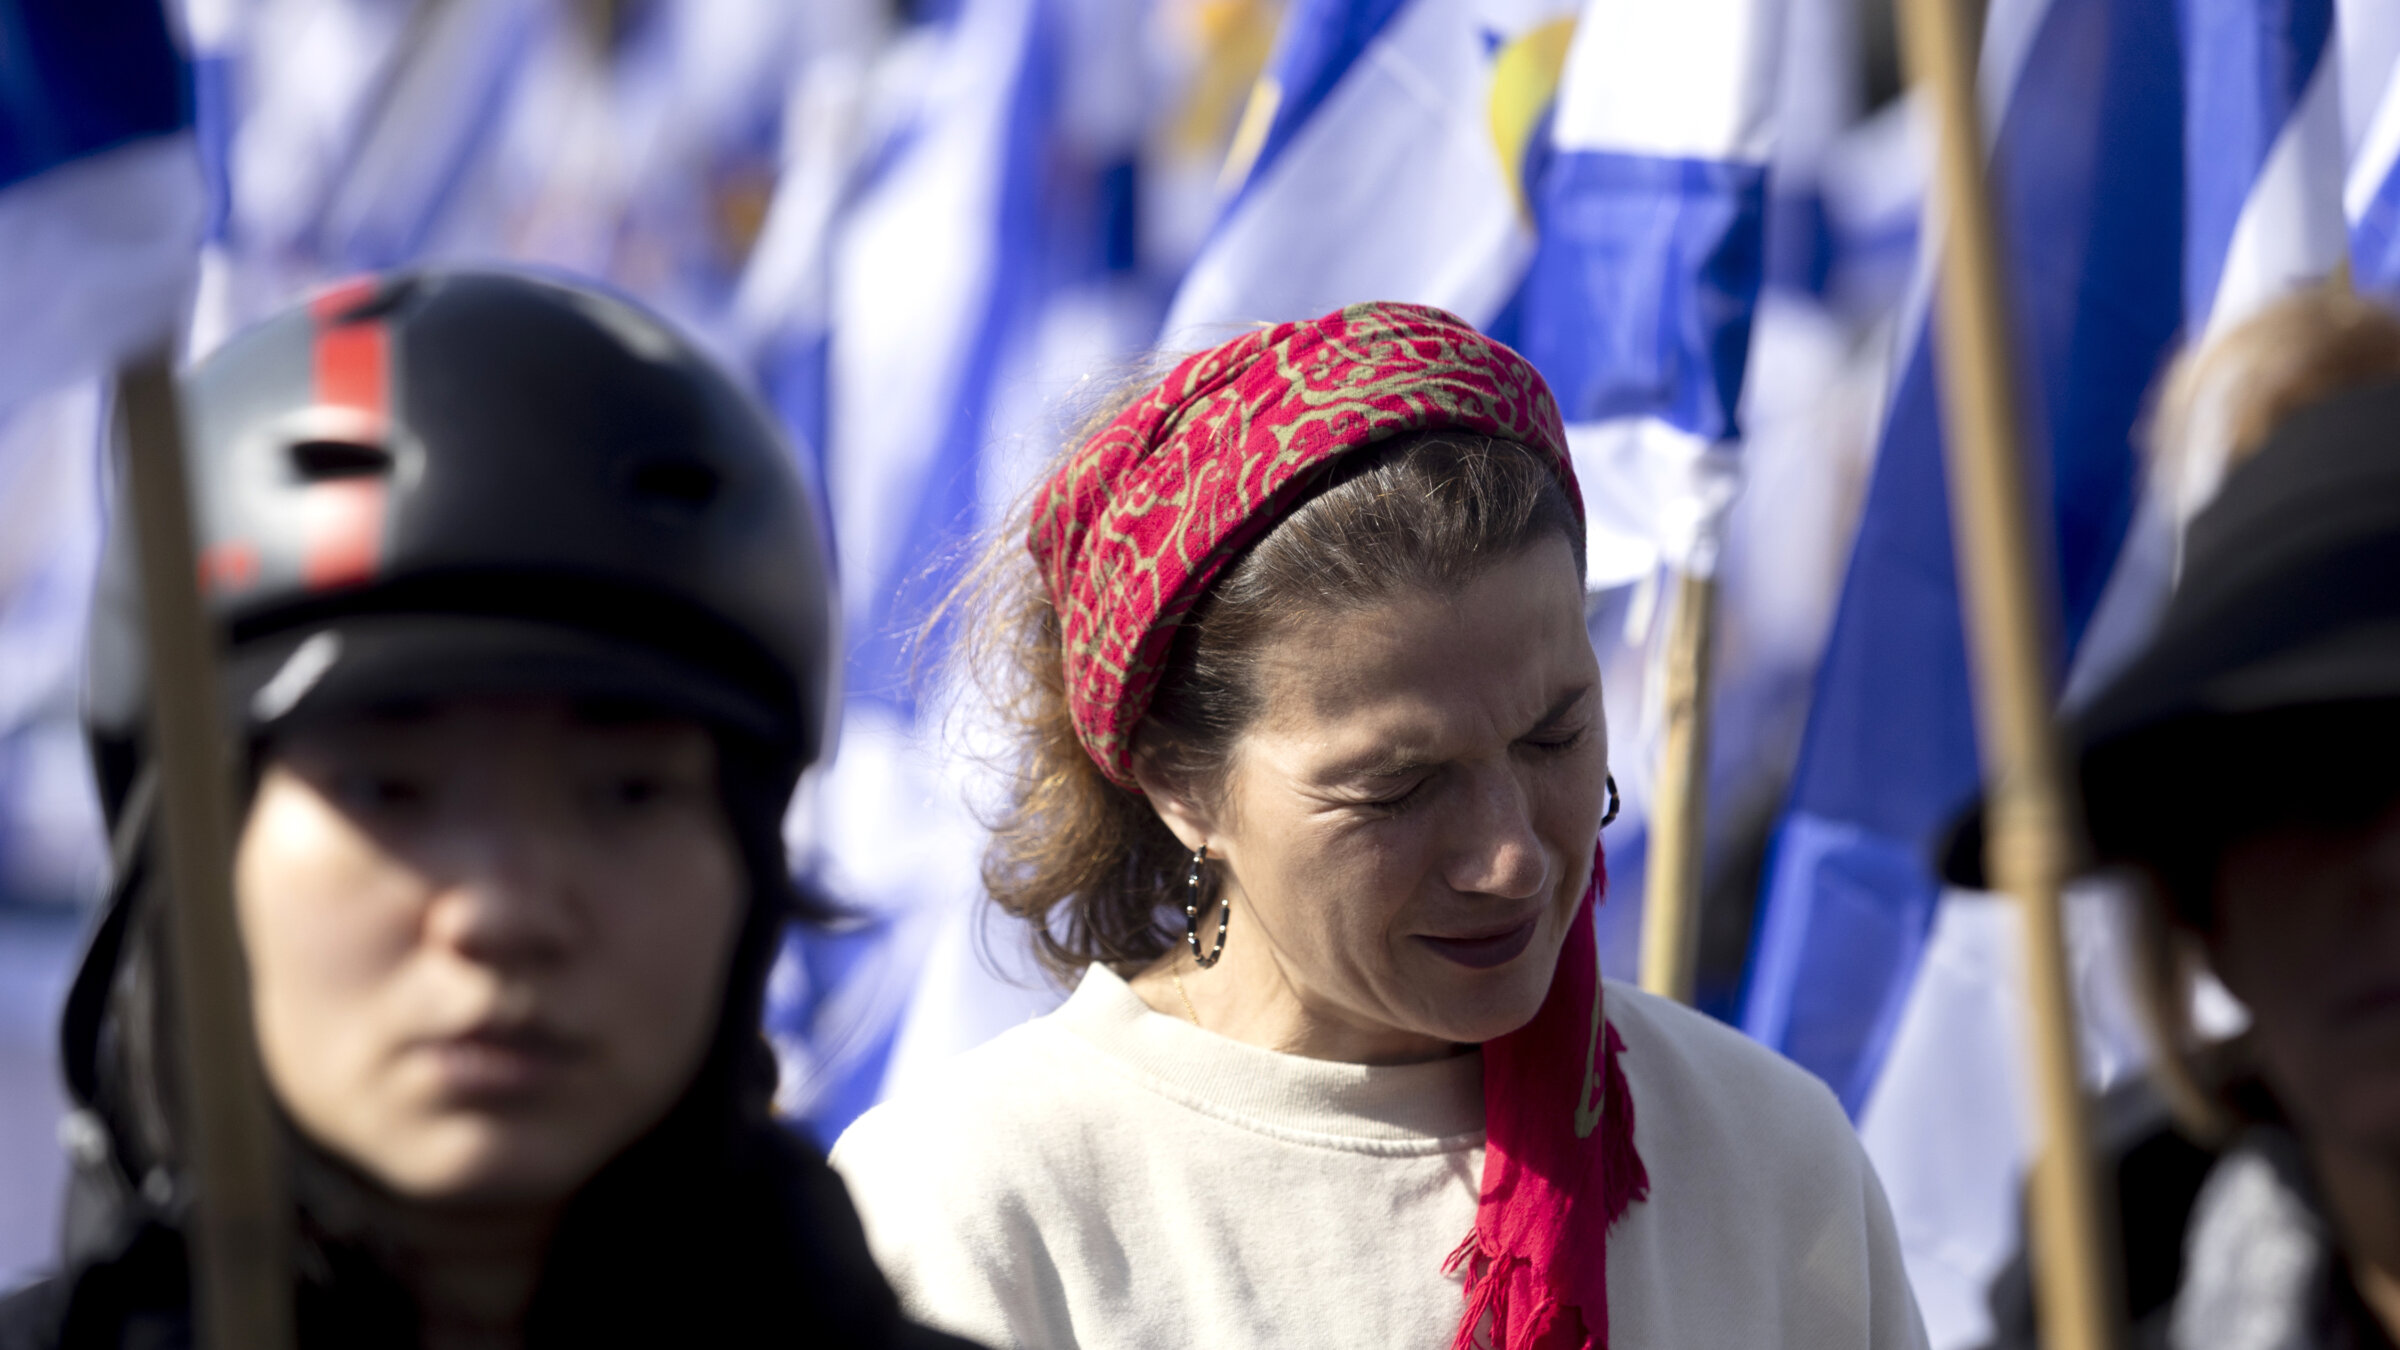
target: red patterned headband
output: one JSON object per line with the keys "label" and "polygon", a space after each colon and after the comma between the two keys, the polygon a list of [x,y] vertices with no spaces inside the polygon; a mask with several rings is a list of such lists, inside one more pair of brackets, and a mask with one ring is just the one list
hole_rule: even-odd
{"label": "red patterned headband", "polygon": [[1429,307],[1381,302],[1356,305],[1318,319],[1259,329],[1189,358],[1081,446],[1044,485],[1028,540],[1060,617],[1070,711],[1084,747],[1111,780],[1132,790],[1131,739],[1152,698],[1174,631],[1228,561],[1303,501],[1320,468],[1340,454],[1414,431],[1453,428],[1514,440],[1547,452],[1579,515],[1582,508],[1557,407],[1542,377],[1523,358],[1453,316]]}

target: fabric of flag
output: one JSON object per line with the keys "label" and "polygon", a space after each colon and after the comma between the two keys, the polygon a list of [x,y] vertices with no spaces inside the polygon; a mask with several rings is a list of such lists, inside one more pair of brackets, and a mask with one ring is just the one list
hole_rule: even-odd
{"label": "fabric of flag", "polygon": [[[779,402],[821,427],[821,463],[848,628],[841,752],[793,815],[798,864],[818,888],[861,918],[854,932],[794,932],[769,1007],[770,1037],[787,1058],[785,1106],[827,1142],[884,1092],[1056,1000],[1046,981],[1015,988],[977,957],[968,933],[984,912],[978,867],[985,836],[963,800],[975,767],[955,753],[967,716],[955,718],[940,679],[950,632],[924,628],[982,532],[1016,504],[1017,489],[1057,443],[1055,370],[1108,371],[1138,352],[1155,332],[1165,288],[1146,286],[1133,225],[1150,92],[1143,87],[1140,9],[1042,0],[967,0],[906,38],[922,62],[899,114],[875,135],[830,227],[823,341],[812,346],[808,316],[798,314],[772,372]],[[992,947],[1030,950],[1020,935],[1002,934]]]}
{"label": "fabric of flag", "polygon": [[125,359],[173,340],[189,297],[205,220],[203,181],[191,131],[189,73],[157,0],[0,0],[0,354],[0,919],[0,1243],[0,1287],[13,1286],[54,1264],[66,1168],[54,1132],[64,1106],[48,1056],[82,913],[105,875],[106,853],[75,708],[82,634],[101,537],[101,384]]}
{"label": "fabric of flag", "polygon": [[1663,6],[1632,0],[1593,0],[1584,8],[1561,80],[1546,159],[1531,176],[1538,241],[1516,308],[1513,339],[1552,383],[1569,422],[1651,417],[1709,443],[1736,439],[1736,413],[1764,263],[1764,216],[1784,17],[1780,0],[1709,0]]}
{"label": "fabric of flag", "polygon": [[833,530],[847,634],[844,719],[838,755],[812,804],[802,808],[805,855],[794,860],[820,889],[862,916],[847,932],[791,932],[768,995],[768,1034],[786,1068],[780,1103],[827,1142],[881,1094],[887,1062],[939,912],[971,883],[974,843],[945,826],[940,777],[918,733],[915,629],[955,572],[973,527],[987,419],[1004,346],[1023,324],[1039,270],[1036,183],[1055,91],[1048,0],[968,0],[920,35],[931,53],[923,84],[870,159],[828,244],[832,266],[826,339],[782,353],[777,391],[792,408],[819,419],[819,466]]}
{"label": "fabric of flag", "polygon": [[[1930,932],[1887,931],[1885,953],[1921,939],[1924,947],[1895,968],[1896,1008],[1889,1004],[1853,1074],[1853,1109],[1895,1206],[1913,1282],[1937,1345],[1980,1344],[1989,1331],[1984,1288],[2017,1242],[2020,1180],[2035,1145],[2020,1111],[2004,1108],[2025,1053],[2016,925],[2004,902],[1954,892],[1924,902]],[[2179,314],[2185,341],[2204,340],[2294,287],[2323,278],[2341,259],[2340,134],[2330,2],[2248,0],[2178,10],[2181,88],[2160,95],[2181,123],[2184,221]],[[2116,557],[2094,559],[2107,579],[2066,668],[2064,698],[2070,705],[2104,684],[2143,644],[2172,584],[2179,524],[2212,493],[2223,466],[2202,447],[2188,447],[2147,475]],[[2138,1064],[2143,1051],[2124,981],[2123,938],[2109,894],[2079,895],[2069,934],[2087,1075],[2100,1084]],[[2069,370],[2068,399],[2107,396],[2096,372]],[[2092,574],[2062,554],[2058,574],[2084,583]],[[2138,397],[2144,378],[2128,370],[2125,390]],[[2039,77],[2029,71],[2018,88],[2020,102]],[[2055,404],[2063,387],[2053,382],[2040,392]],[[2108,265],[2108,254],[2094,253],[2086,269]],[[2020,276],[2021,292],[2040,281]]]}
{"label": "fabric of flag", "polygon": [[2186,149],[2189,228],[2185,248],[2185,309],[2199,332],[2217,333],[2296,284],[2320,278],[2345,247],[2340,195],[2343,176],[2342,104],[2334,42],[2335,0],[2243,0],[2187,6],[2181,38],[2186,76]]}
{"label": "fabric of flag", "polygon": [[1292,0],[1230,158],[1229,202],[1179,288],[1163,327],[1164,342],[1180,351],[1214,344],[1247,324],[1298,321],[1368,300],[1429,304],[1486,327],[1516,292],[1534,245],[1523,176],[1529,155],[1536,160],[1577,8],[1570,0],[1484,5],[1416,0]]}
{"label": "fabric of flag", "polygon": [[[2188,7],[2182,36],[2186,89],[2187,236],[2185,253],[2187,337],[2204,343],[2300,286],[2321,281],[2342,264],[2349,250],[2343,203],[2345,160],[2335,0],[2246,0]],[[2191,447],[2145,490],[2144,523],[2130,546],[2167,560],[2128,559],[2136,570],[2172,577],[2180,529],[2213,497],[2228,468],[2229,446],[2214,440]],[[2131,612],[2122,620],[2105,608],[2099,620],[2108,670],[2135,630],[2147,634],[2165,589],[2150,585],[2147,599],[2122,602]],[[2079,694],[2095,684],[2100,671],[2076,671]],[[2163,517],[2172,528],[2148,524],[2149,517]]]}
{"label": "fabric of flag", "polygon": [[[2350,250],[2344,212],[2343,126],[2333,0],[2246,0],[2192,8],[2182,28],[2186,164],[2185,337],[2191,346],[2207,342],[2296,288],[2321,281],[2339,268]],[[2127,539],[2067,683],[2065,701],[2076,705],[2100,688],[2139,651],[2176,576],[2181,528],[2212,498],[2226,471],[2230,445],[2218,437],[2195,437],[2172,458],[2151,466]]]}
{"label": "fabric of flag", "polygon": [[[1904,1005],[1940,891],[1929,865],[1934,836],[1976,786],[1979,772],[1947,493],[1931,333],[1919,300],[1817,689],[1792,794],[1770,856],[1742,1015],[1745,1030],[1823,1076],[1855,1115],[1873,1084]],[[2024,365],[2027,449],[2065,647],[2072,651],[2103,589],[2134,502],[2133,422],[2183,320],[2183,73],[2177,61],[2177,8],[2170,0],[2004,0],[1991,10],[1984,53],[1984,83],[2006,93],[1994,147],[1996,195]]]}
{"label": "fabric of flag", "polygon": [[2356,147],[2348,172],[2344,204],[2348,227],[2353,280],[2360,290],[2387,294],[2400,292],[2400,63],[2392,63],[2374,88],[2372,100],[2361,98],[2356,101],[2373,109],[2360,128]]}
{"label": "fabric of flag", "polygon": [[205,216],[202,180],[192,137],[188,75],[157,0],[0,0],[0,313],[9,317],[0,339],[0,409],[81,375],[108,370],[120,356],[170,337],[188,297]]}

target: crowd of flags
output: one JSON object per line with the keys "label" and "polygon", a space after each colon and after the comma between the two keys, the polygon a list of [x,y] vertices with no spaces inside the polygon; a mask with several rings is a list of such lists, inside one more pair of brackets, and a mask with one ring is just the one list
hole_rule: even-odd
{"label": "crowd of flags", "polygon": [[[977,803],[993,790],[972,708],[936,677],[943,633],[918,630],[984,530],[1005,519],[1063,436],[1146,355],[1373,297],[1441,304],[1521,348],[1559,392],[1591,512],[1592,614],[1629,816],[1603,925],[1604,967],[1630,976],[1666,576],[1713,567],[1724,586],[1711,874],[1760,878],[1739,977],[1702,987],[1703,1004],[1822,1076],[1855,1116],[1886,1177],[1937,1345],[1964,1344],[1982,1330],[1981,1283],[2010,1247],[2026,1136],[2005,1101],[2017,1054],[2009,927],[1991,900],[1943,892],[1927,859],[1977,772],[1930,344],[1924,134],[1907,99],[1866,108],[1867,0],[858,0],[613,3],[543,0],[0,0],[0,800],[0,897],[18,906],[89,895],[103,857],[72,732],[80,622],[109,493],[96,430],[105,374],[139,344],[176,339],[188,356],[342,274],[421,261],[511,261],[570,269],[645,298],[753,378],[785,422],[836,541],[847,635],[840,756],[805,785],[789,830],[803,878],[850,917],[789,941],[769,996],[789,1115],[825,1138],[879,1097],[1059,998],[979,897]],[[2400,26],[2365,0],[1993,0],[1981,72],[2061,648],[2060,690],[2080,697],[2136,646],[2173,577],[2175,534],[2222,474],[2205,456],[2150,474],[2137,451],[2146,407],[2175,352],[2304,284],[2400,288]],[[2139,1055],[2112,1012],[2104,905],[2081,927],[2095,1073],[2126,1072]]]}

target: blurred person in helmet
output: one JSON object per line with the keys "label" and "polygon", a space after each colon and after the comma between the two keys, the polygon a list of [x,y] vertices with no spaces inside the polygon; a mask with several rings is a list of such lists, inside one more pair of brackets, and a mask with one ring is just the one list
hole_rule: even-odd
{"label": "blurred person in helmet", "polygon": [[[950,1344],[903,1321],[834,1174],[768,1116],[775,1069],[756,1028],[779,929],[802,910],[787,874],[779,824],[799,774],[823,751],[834,645],[831,589],[812,511],[770,420],[713,365],[656,319],[618,298],[558,281],[498,272],[428,271],[351,282],[238,337],[192,373],[184,395],[204,594],[227,642],[228,719],[242,769],[234,884],[258,1047],[292,1175],[297,1327],[303,1346],[722,1344],[777,1338],[856,1346]],[[193,1324],[184,1235],[193,1193],[165,957],[167,896],[151,858],[156,788],[143,728],[147,681],[130,540],[117,538],[104,568],[92,639],[87,724],[121,867],[62,1023],[76,1167],[62,1273],[0,1302],[0,1346],[186,1344]]]}
{"label": "blurred person in helmet", "polygon": [[[2135,899],[2132,984],[2152,1045],[2148,1073],[2100,1100],[2098,1125],[2135,1345],[2232,1350],[2387,1347],[2400,1340],[2400,319],[2375,301],[2322,289],[2283,301],[2194,354],[2169,380],[2159,419],[2162,470],[2229,462],[2220,491],[2185,534],[2178,586],[2147,646],[2068,725],[2095,863],[2126,873]],[[1997,1344],[2036,1344],[2028,1265],[2022,1253],[1993,1288]],[[2248,1028],[2226,1040],[2195,1032],[2195,981],[2206,971],[2248,1010]],[[1984,884],[1983,833],[1973,813],[1952,837],[1944,871],[1957,884]]]}

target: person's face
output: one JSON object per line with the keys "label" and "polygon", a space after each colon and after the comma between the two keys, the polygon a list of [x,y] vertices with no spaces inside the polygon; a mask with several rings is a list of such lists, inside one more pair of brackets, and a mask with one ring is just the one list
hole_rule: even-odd
{"label": "person's face", "polygon": [[1267,644],[1260,663],[1262,715],[1235,743],[1228,781],[1216,807],[1201,812],[1161,803],[1170,825],[1222,858],[1237,942],[1261,943],[1306,1016],[1399,1046],[1481,1042],[1517,1029],[1537,1013],[1591,872],[1603,808],[1607,747],[1598,666],[1583,624],[1583,593],[1567,545],[1550,540],[1493,566],[1454,595],[1414,593],[1360,611],[1311,617]]}
{"label": "person's face", "polygon": [[272,748],[237,848],[236,893],[263,1064],[276,1097],[307,1136],[405,1198],[441,1204],[561,1201],[666,1113],[692,1079],[714,1031],[746,895],[743,871],[719,802],[712,739],[692,722],[616,719],[555,699],[453,701],[301,731]]}
{"label": "person's face", "polygon": [[2282,824],[2245,834],[2227,846],[2217,867],[2214,930],[2209,936],[2210,964],[2251,1013],[2266,1081],[2300,1129],[2328,1142],[2400,1156],[2400,801],[2390,801],[2365,824]]}

